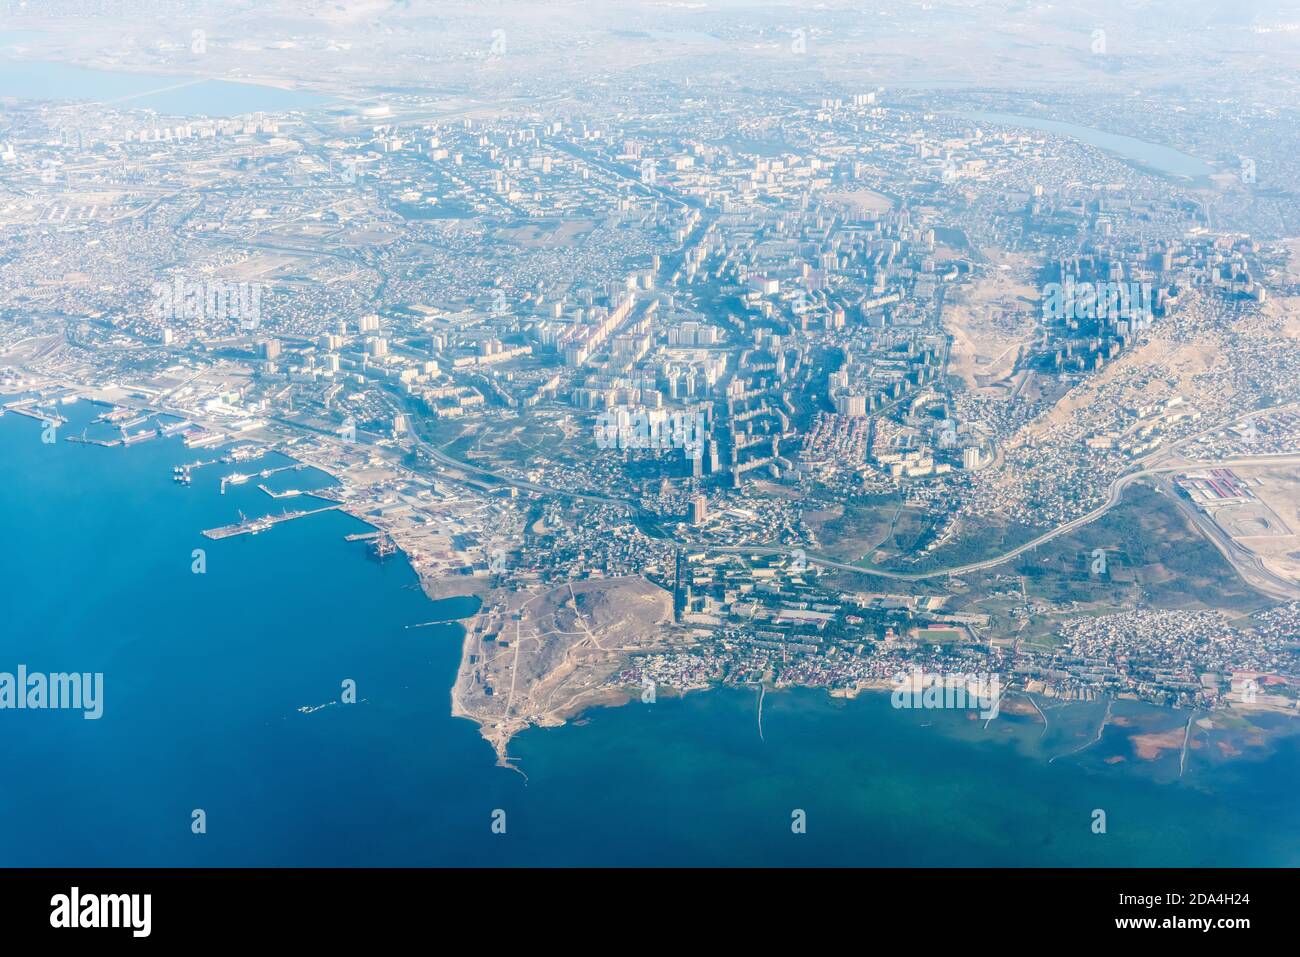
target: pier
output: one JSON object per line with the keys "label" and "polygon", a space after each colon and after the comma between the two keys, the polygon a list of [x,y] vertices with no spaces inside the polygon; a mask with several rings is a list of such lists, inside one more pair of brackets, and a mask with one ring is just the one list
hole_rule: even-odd
{"label": "pier", "polygon": [[274,499],[279,499],[299,497],[304,494],[302,490],[296,489],[288,489],[280,491],[273,490],[264,484],[259,484],[257,487],[263,492]]}
{"label": "pier", "polygon": [[74,435],[65,437],[66,441],[80,444],[93,445],[104,447],[111,447],[118,444],[118,440],[112,440],[92,439],[84,435]]}
{"label": "pier", "polygon": [[13,412],[34,419],[43,423],[52,423],[59,428],[68,421],[54,412],[45,412],[25,406],[12,406],[6,406],[6,411]]}
{"label": "pier", "polygon": [[272,449],[251,444],[232,448],[221,460],[226,463],[235,463],[254,460],[267,454]]}
{"label": "pier", "polygon": [[245,534],[257,534],[277,524],[341,508],[340,504],[334,504],[315,509],[286,512],[276,515],[269,515],[254,519],[245,519],[238,523],[202,531],[203,536],[214,540],[218,540]]}
{"label": "pier", "polygon": [[[255,477],[266,478],[282,472],[291,471],[298,471],[308,467],[304,464],[297,463],[291,465],[266,469],[254,474],[247,474],[236,472],[226,476],[221,481],[221,494],[225,494],[227,485],[238,485],[243,484]],[[258,486],[273,497],[291,497],[287,494],[282,496],[273,493],[263,485]],[[302,494],[298,492],[294,494]]]}

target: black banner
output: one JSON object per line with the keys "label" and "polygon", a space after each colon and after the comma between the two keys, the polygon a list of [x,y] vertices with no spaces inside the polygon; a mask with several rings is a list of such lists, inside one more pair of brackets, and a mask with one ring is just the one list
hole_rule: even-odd
{"label": "black banner", "polygon": [[48,870],[0,872],[0,916],[9,939],[76,937],[79,943],[142,941],[203,944],[279,939],[301,945],[379,942],[393,937],[459,929],[495,946],[517,937],[523,944],[559,933],[576,940],[614,930],[658,935],[666,925],[708,925],[709,935],[740,935],[775,922],[792,931],[840,926],[861,932],[977,939],[981,934],[1048,934],[1053,939],[1135,938],[1181,940],[1196,934],[1226,944],[1257,931],[1277,933],[1291,926],[1295,873],[1281,870],[731,870],[367,870],[231,870]]}

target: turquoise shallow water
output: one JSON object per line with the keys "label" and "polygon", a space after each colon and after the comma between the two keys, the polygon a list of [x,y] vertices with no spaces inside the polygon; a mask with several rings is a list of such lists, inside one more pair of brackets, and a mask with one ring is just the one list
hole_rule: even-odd
{"label": "turquoise shallow water", "polygon": [[[1139,767],[1123,734],[1109,732],[1088,761],[1045,761],[1033,722],[1007,715],[984,732],[960,713],[895,711],[884,694],[838,703],[815,691],[769,693],[759,740],[753,692],[726,690],[596,712],[566,728],[528,730],[511,747],[527,777],[497,767],[473,725],[449,717],[449,690],[459,654],[460,626],[405,627],[465,612],[465,604],[428,602],[404,562],[376,563],[342,537],[365,526],[337,512],[283,524],[263,534],[210,543],[198,530],[301,503],[268,498],[251,483],[219,495],[219,476],[244,465],[200,469],[188,490],[171,483],[171,466],[212,456],[163,439],[126,450],[41,442],[38,422],[10,414],[0,418],[0,603],[0,671],[103,671],[105,716],[94,722],[70,712],[0,710],[0,862],[6,865],[713,864],[1151,865],[1300,863],[1300,813],[1293,798],[1300,756],[1287,739],[1259,756],[1177,779],[1169,760]],[[338,699],[344,678],[356,680],[360,702],[302,714],[297,709]],[[97,409],[80,402],[63,433],[76,435]],[[283,473],[269,485],[309,488],[310,473]],[[191,574],[191,549],[207,548],[207,575]],[[206,810],[208,833],[190,833],[193,809]],[[1107,811],[1107,834],[1090,833],[1094,808]],[[790,831],[795,808],[807,815],[807,834]],[[495,809],[506,811],[506,834],[490,832]],[[1072,719],[1051,710],[1053,727]]]}

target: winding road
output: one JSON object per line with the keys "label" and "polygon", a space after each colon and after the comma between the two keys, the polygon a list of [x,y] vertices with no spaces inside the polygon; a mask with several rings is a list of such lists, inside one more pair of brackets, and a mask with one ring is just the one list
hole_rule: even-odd
{"label": "winding road", "polygon": [[[1232,458],[1208,462],[1191,462],[1143,469],[1123,475],[1110,484],[1106,501],[1095,509],[996,557],[964,565],[932,571],[912,573],[896,572],[840,562],[804,551],[807,561],[827,567],[897,580],[916,581],[963,574],[997,566],[1071,531],[1095,521],[1120,502],[1126,486],[1143,478],[1198,469],[1259,465],[1300,465],[1300,455],[1263,455]],[[739,553],[758,555],[791,555],[796,549],[765,546],[716,546],[684,543],[691,547],[712,552]],[[1291,597],[1300,596],[1300,591],[1295,585],[1279,579]],[[1260,565],[1261,574],[1268,574]]]}
{"label": "winding road", "polygon": [[[672,539],[685,548],[714,554],[791,555],[798,549],[810,563],[838,570],[902,581],[919,581],[961,575],[998,566],[1072,531],[1096,521],[1121,501],[1125,487],[1142,479],[1199,469],[1262,465],[1300,465],[1300,455],[1284,454],[1226,458],[1214,461],[1195,461],[1145,468],[1120,476],[1110,484],[1105,502],[1087,513],[1046,532],[998,556],[954,567],[914,573],[892,571],[843,562],[795,548],[765,545],[727,546]],[[1213,528],[1213,523],[1197,513],[1189,516],[1251,585],[1279,597],[1300,598],[1300,587],[1269,572],[1259,560]],[[555,489],[461,461],[447,455],[417,434],[414,441],[434,460],[450,468],[485,477],[528,491],[624,507],[639,513],[639,505],[635,501],[596,494]]]}
{"label": "winding road", "polygon": [[[1110,483],[1105,501],[1096,508],[995,557],[958,566],[922,572],[898,572],[843,562],[795,548],[769,545],[727,546],[669,538],[685,548],[713,554],[792,555],[799,550],[808,562],[837,570],[901,581],[921,581],[976,572],[1003,564],[1056,538],[1096,521],[1121,501],[1125,488],[1139,480],[1192,470],[1264,465],[1300,465],[1300,453],[1232,457],[1211,461],[1189,461],[1143,468],[1124,474]],[[1249,585],[1277,597],[1300,600],[1300,586],[1271,573],[1258,558],[1234,542],[1206,517],[1174,495],[1177,505],[1220,551]],[[642,512],[637,502],[605,495],[552,488],[468,463],[449,456],[416,433],[412,434],[417,445],[440,464],[469,474],[488,477],[504,484],[532,492],[629,508],[635,514]],[[1182,440],[1181,444],[1214,430],[1208,429]],[[411,421],[419,425],[419,415],[411,415]],[[1172,452],[1173,448],[1163,451],[1164,459]]]}

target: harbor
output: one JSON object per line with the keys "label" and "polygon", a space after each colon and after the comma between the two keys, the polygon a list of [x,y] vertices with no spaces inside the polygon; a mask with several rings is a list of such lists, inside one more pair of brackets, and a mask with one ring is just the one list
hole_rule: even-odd
{"label": "harbor", "polygon": [[67,420],[56,413],[41,410],[32,406],[10,405],[5,407],[5,411],[11,412],[45,423],[61,426],[65,424]]}
{"label": "harbor", "polygon": [[269,515],[251,519],[244,517],[241,511],[241,522],[230,525],[204,530],[201,534],[208,539],[219,540],[245,534],[254,535],[266,530],[277,524],[326,512],[340,509],[342,504],[332,504],[321,508],[306,510],[297,510],[276,515]]}
{"label": "harbor", "polygon": [[[221,483],[221,494],[225,494],[227,486],[232,486],[245,484],[253,478],[267,478],[280,473],[290,471],[300,471],[307,467],[304,463],[296,463],[291,465],[274,468],[265,469],[257,473],[247,473],[234,472],[222,478]],[[262,485],[258,485],[262,490],[273,497],[291,497],[291,494],[301,494],[293,490],[282,495],[273,492]]]}

